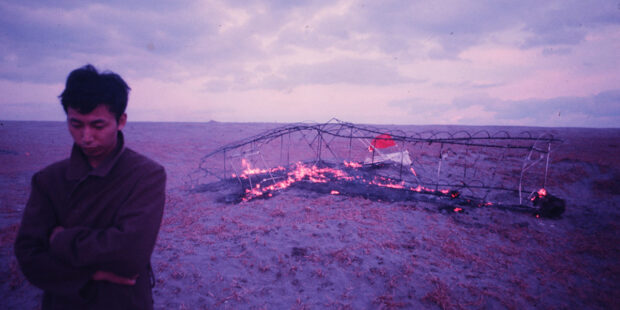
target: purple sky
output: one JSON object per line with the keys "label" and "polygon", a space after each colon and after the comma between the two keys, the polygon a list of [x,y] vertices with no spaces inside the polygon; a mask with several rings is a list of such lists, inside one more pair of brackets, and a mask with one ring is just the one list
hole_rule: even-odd
{"label": "purple sky", "polygon": [[318,1],[253,1],[139,1],[94,1],[0,1],[0,120],[64,120],[57,98],[70,71],[87,63],[119,73],[132,88],[128,112],[130,121],[229,121],[324,122],[333,117],[349,122],[384,124],[440,124],[620,127],[620,1],[469,1],[417,1]]}

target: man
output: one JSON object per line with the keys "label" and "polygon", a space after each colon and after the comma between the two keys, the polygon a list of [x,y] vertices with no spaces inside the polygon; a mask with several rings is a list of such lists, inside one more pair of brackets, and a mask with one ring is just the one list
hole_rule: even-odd
{"label": "man", "polygon": [[59,97],[66,113],[69,130],[74,142],[70,158],[55,163],[38,172],[32,177],[30,198],[25,209],[15,244],[15,252],[23,273],[32,284],[44,290],[42,309],[153,309],[152,290],[153,280],[150,259],[161,222],[165,200],[166,174],[162,166],[124,146],[122,130],[127,120],[126,109],[129,87],[118,74],[109,72],[99,73],[91,64],[72,71],[67,79],[65,89]]}

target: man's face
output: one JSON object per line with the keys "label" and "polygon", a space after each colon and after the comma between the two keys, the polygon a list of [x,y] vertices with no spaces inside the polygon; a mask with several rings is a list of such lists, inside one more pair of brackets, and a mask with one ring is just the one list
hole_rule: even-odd
{"label": "man's face", "polygon": [[87,114],[82,114],[72,108],[68,108],[67,113],[67,118],[69,130],[75,142],[82,150],[87,157],[91,165],[95,167],[114,151],[117,143],[117,132],[123,129],[126,122],[126,114],[123,114],[117,122],[114,114],[110,112],[106,105],[99,105],[91,112]]}

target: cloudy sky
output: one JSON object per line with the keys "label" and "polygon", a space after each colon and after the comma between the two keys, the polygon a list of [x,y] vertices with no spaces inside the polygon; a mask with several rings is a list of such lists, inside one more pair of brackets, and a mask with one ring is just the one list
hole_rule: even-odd
{"label": "cloudy sky", "polygon": [[440,124],[620,127],[620,0],[497,1],[365,1],[361,0],[297,1],[278,0],[270,1],[129,1],[10,1],[0,0],[0,119],[39,120],[64,120],[57,98],[70,71],[87,63],[121,74],[132,88],[128,112],[130,121],[229,121],[324,122],[334,117],[350,122],[384,124]]}

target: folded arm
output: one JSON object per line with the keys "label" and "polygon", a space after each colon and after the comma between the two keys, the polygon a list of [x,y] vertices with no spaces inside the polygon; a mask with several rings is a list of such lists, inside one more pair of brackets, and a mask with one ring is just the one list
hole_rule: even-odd
{"label": "folded arm", "polygon": [[157,169],[152,169],[146,172],[136,183],[129,197],[119,209],[113,226],[103,229],[94,229],[87,227],[76,227],[66,228],[55,235],[50,245],[52,254],[71,265],[76,267],[97,266],[99,270],[103,270],[127,278],[132,278],[147,266],[153,249],[161,222],[165,200],[165,185],[166,177],[164,169],[158,166]]}
{"label": "folded arm", "polygon": [[30,282],[41,289],[62,294],[76,293],[90,281],[95,271],[92,267],[85,266],[78,268],[50,254],[49,237],[54,227],[58,225],[51,202],[47,196],[41,189],[37,180],[39,175],[35,174],[32,179],[31,186],[31,194],[25,209],[21,225],[15,243],[15,253],[23,273]]}
{"label": "folded arm", "polygon": [[[124,285],[135,285],[138,275],[130,277],[123,277],[118,275],[111,272],[101,270],[97,270],[92,276],[93,281],[106,281],[117,284]],[[53,240],[58,233],[64,230],[64,227],[58,226],[53,229],[51,234],[49,238],[50,242]]]}

